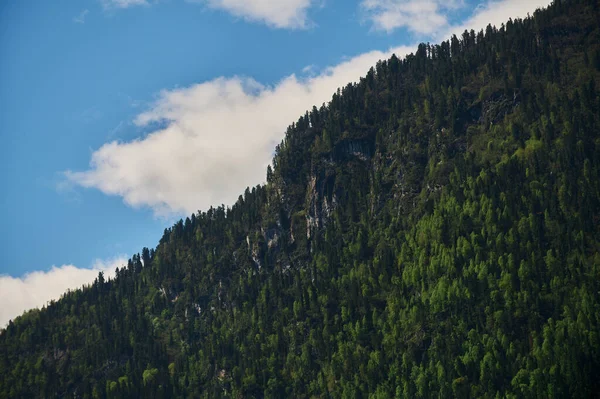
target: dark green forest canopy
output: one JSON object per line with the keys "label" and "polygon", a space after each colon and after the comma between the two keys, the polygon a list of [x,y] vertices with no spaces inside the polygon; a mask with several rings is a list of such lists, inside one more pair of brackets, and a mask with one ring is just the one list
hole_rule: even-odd
{"label": "dark green forest canopy", "polygon": [[431,398],[583,398],[600,397],[600,7],[597,0],[558,1],[533,16],[479,32],[470,31],[438,45],[421,44],[411,56],[381,61],[358,82],[337,90],[329,104],[314,108],[289,127],[267,173],[267,184],[248,189],[231,208],[220,207],[195,214],[167,229],[155,250],[145,249],[109,280],[100,275],[90,287],[72,292],[41,310],[29,311],[0,332],[0,398],[169,398]]}

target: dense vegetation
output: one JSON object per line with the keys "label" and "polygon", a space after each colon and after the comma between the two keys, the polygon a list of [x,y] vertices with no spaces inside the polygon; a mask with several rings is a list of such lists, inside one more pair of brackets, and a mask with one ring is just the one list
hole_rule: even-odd
{"label": "dense vegetation", "polygon": [[307,113],[290,126],[267,173],[267,184],[248,189],[232,207],[200,212],[166,230],[156,250],[145,249],[109,280],[100,275],[92,286],[66,294],[61,300],[21,316],[0,333],[0,398],[53,397],[102,398],[140,397],[331,398],[418,398],[441,397],[529,398],[596,397],[600,395],[600,8],[597,0],[559,1],[528,18],[478,32],[471,31],[438,45],[421,44],[415,54],[380,62],[359,82],[337,90],[330,103]]}

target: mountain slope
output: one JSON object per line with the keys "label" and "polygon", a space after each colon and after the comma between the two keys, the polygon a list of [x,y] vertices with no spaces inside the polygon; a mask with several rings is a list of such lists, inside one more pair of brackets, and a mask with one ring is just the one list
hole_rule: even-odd
{"label": "mountain slope", "polygon": [[267,184],[246,190],[234,206],[197,213],[167,229],[155,251],[145,249],[107,282],[101,275],[90,288],[69,293],[45,309],[26,313],[0,332],[0,397],[69,397],[92,398],[145,397],[355,397],[359,398],[418,397],[596,397],[600,395],[600,206],[600,7],[597,0],[560,1],[528,18],[480,32],[467,32],[439,45],[420,45],[415,54],[380,62],[358,83],[341,88],[327,105],[312,110],[290,126],[267,173]]}

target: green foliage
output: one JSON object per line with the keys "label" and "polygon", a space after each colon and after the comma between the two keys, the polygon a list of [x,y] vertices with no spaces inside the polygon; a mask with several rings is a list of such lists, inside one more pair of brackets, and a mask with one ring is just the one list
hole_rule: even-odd
{"label": "green foliage", "polygon": [[248,189],[231,208],[214,208],[190,216],[166,230],[156,249],[145,249],[109,280],[101,274],[91,286],[68,293],[40,311],[26,312],[0,333],[0,398],[43,397],[112,398],[134,397],[375,398],[483,397],[487,398],[592,397],[600,394],[600,200],[599,6],[596,0],[560,1],[526,19],[509,21],[499,28],[467,32],[439,45],[421,44],[415,54],[379,62],[360,82],[337,90],[329,104],[310,110],[289,128],[268,170],[267,184]]}

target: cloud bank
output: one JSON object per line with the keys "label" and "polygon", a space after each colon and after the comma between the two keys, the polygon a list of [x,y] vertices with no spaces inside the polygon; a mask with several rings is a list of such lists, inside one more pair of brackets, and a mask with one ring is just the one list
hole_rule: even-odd
{"label": "cloud bank", "polygon": [[[248,21],[262,23],[274,28],[297,29],[303,29],[310,25],[307,14],[308,9],[312,7],[317,0],[184,0],[190,3],[197,3],[202,4],[211,9],[224,11],[236,17],[244,19]],[[99,0],[106,10],[120,9],[124,9],[136,6],[146,6],[151,4],[150,0]],[[159,0],[154,0],[152,3],[156,3]]]}
{"label": "cloud bank", "polygon": [[366,12],[367,19],[371,21],[374,30],[385,31],[390,33],[399,28],[405,27],[414,32],[421,34],[431,34],[442,31],[448,26],[447,13],[458,8],[462,5],[462,1],[458,0],[363,0],[361,3],[361,9]]}
{"label": "cloud bank", "polygon": [[315,0],[287,0],[283,1],[263,0],[187,0],[190,2],[201,3],[211,8],[225,11],[235,16],[254,22],[261,22],[275,28],[287,28],[292,29],[305,28],[308,24],[307,11],[313,4]]}
{"label": "cloud bank", "polygon": [[[405,46],[383,51],[372,51],[346,60],[335,66],[303,76],[290,75],[274,85],[264,85],[248,77],[222,77],[186,88],[163,91],[153,105],[134,120],[137,125],[147,127],[152,133],[132,141],[111,141],[92,153],[89,170],[64,172],[68,180],[83,187],[100,189],[104,194],[121,196],[125,203],[133,207],[151,207],[157,215],[168,216],[189,214],[200,209],[205,210],[212,205],[232,205],[244,188],[263,182],[276,144],[283,138],[286,127],[314,105],[319,106],[330,99],[335,89],[356,80],[380,59],[388,58],[393,53],[402,57],[417,46]],[[454,32],[460,33],[466,28],[482,29],[490,22],[499,25],[510,17],[521,17],[550,2],[539,0],[524,2],[517,0],[506,0],[481,6],[463,25],[447,27],[439,36],[445,40]]]}
{"label": "cloud bank", "polygon": [[106,277],[113,277],[116,268],[127,264],[126,256],[121,256],[107,261],[97,260],[91,268],[79,268],[73,265],[54,266],[48,271],[36,271],[26,274],[22,277],[15,277],[0,275],[0,328],[5,327],[8,321],[17,317],[27,310],[44,306],[51,300],[57,300],[69,289],[77,289],[83,285],[92,283],[100,271],[104,272]]}

